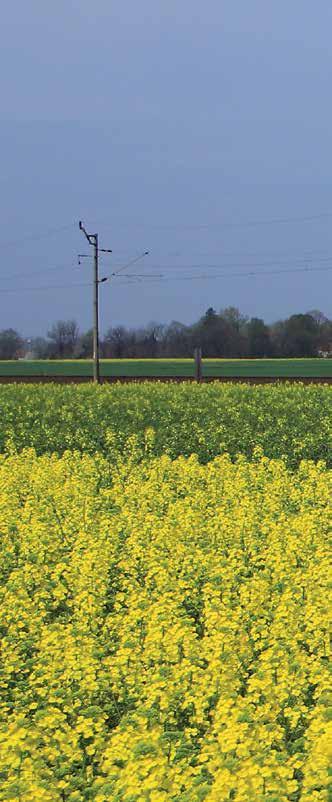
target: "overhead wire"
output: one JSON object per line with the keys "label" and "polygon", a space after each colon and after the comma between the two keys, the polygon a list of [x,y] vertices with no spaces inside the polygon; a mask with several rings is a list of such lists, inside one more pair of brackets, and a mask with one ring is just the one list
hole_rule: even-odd
{"label": "overhead wire", "polygon": [[[149,265],[149,269],[178,271],[183,270],[201,270],[205,268],[210,269],[231,269],[235,267],[259,267],[280,264],[280,259],[275,259],[262,262],[255,262],[255,265],[249,262],[215,263],[206,263],[206,262],[175,265],[161,264]],[[0,281],[11,281],[15,278],[29,278],[33,276],[42,275],[46,273],[61,272],[70,270],[77,271],[79,267],[74,263],[64,263],[56,265],[49,266],[36,270],[26,272],[26,271],[15,272],[4,276],[0,276]],[[296,257],[295,259],[287,259],[283,264],[303,264],[314,261],[320,263],[332,261],[332,253],[331,255],[317,258],[311,258],[305,255]],[[139,258],[136,258],[125,266],[121,266],[121,270],[115,270],[112,275],[117,275],[122,273],[122,269],[127,269],[128,266],[133,264]],[[143,273],[139,275],[150,277],[157,274],[148,273]],[[107,261],[101,260],[101,264],[107,269],[108,265]]]}
{"label": "overhead wire", "polygon": [[133,265],[138,261],[147,256],[149,252],[147,251],[146,251],[130,260],[129,262],[121,266],[116,270],[114,271],[113,275],[117,275],[123,271],[124,270],[129,268]]}
{"label": "overhead wire", "polygon": [[299,257],[296,259],[290,259],[283,262],[279,259],[265,261],[252,263],[247,261],[246,262],[218,263],[208,263],[204,262],[198,263],[176,264],[161,264],[149,265],[149,269],[178,271],[186,270],[219,269],[230,269],[241,267],[258,267],[278,265],[306,264],[317,263],[324,263],[332,261],[332,255],[328,256],[315,259],[311,257]]}
{"label": "overhead wire", "polygon": [[[270,250],[248,251],[222,251],[222,255],[226,257],[249,258],[255,259],[272,256],[279,259],[290,258],[314,257],[327,254],[328,250],[327,248],[320,248],[312,249],[308,250],[305,250],[299,254],[288,249],[282,251]],[[195,247],[195,254],[197,257],[204,258],[210,257],[214,255],[220,256],[221,252],[221,248],[207,251],[199,251]],[[169,257],[175,259],[183,256],[184,252],[180,250],[163,252],[163,256]]]}
{"label": "overhead wire", "polygon": [[56,272],[68,271],[69,268],[75,269],[77,265],[63,265],[49,266],[45,268],[27,272],[21,272],[13,273],[9,275],[5,276],[0,276],[0,281],[10,280],[10,281],[14,278],[29,278],[36,275],[44,275],[45,273]]}
{"label": "overhead wire", "polygon": [[[303,256],[295,259],[285,261],[280,265],[280,260],[271,260],[253,263],[247,262],[217,263],[191,263],[179,265],[169,265],[157,264],[148,267],[166,271],[175,271],[179,273],[183,271],[190,271],[190,275],[186,276],[179,275],[169,276],[164,273],[144,272],[137,274],[126,274],[122,272],[143,257],[141,255],[120,268],[105,276],[109,279],[118,278],[138,279],[142,280],[149,279],[168,280],[172,281],[179,280],[226,277],[230,278],[234,276],[267,275],[300,272],[314,272],[331,271],[330,267],[323,268],[332,261],[332,255],[314,259]],[[56,272],[72,270],[77,272],[77,264],[60,264],[33,271],[13,273],[6,276],[0,276],[0,281],[11,281],[15,278],[26,278],[51,272]],[[202,273],[197,276],[191,271],[214,270],[229,271],[243,266],[249,269],[245,272],[233,273]],[[88,286],[90,283],[78,283],[68,285],[46,286],[45,289],[79,286]],[[34,288],[16,287],[18,288],[0,288],[2,292],[30,290]],[[256,268],[281,265],[275,270],[257,270]],[[282,267],[288,264],[294,264],[302,267]],[[318,267],[310,266],[313,260]],[[108,263],[103,262],[106,268]]]}
{"label": "overhead wire", "polygon": [[52,290],[76,288],[92,286],[92,282],[85,282],[83,283],[68,284],[56,285],[45,285],[37,287],[18,287],[0,288],[0,294],[15,293],[27,292],[42,291],[47,291]]}
{"label": "overhead wire", "polygon": [[[240,228],[265,226],[312,222],[332,218],[332,211],[328,211],[311,215],[291,216],[279,217],[256,219],[244,221],[219,221],[207,223],[185,224],[181,223],[171,224],[151,224],[151,222],[145,223],[122,223],[117,221],[116,228],[144,228],[148,227],[151,230],[201,230],[215,228]],[[89,221],[94,223],[103,224],[105,228],[114,228],[114,224],[105,226],[105,221],[99,220]]]}
{"label": "overhead wire", "polygon": [[[76,264],[74,263],[64,263],[51,266],[47,266],[43,268],[36,270],[30,271],[14,272],[10,274],[3,276],[0,275],[0,281],[12,280],[14,278],[28,278],[39,275],[44,275],[45,273],[69,271],[72,270],[77,271],[80,265]],[[82,259],[82,257],[93,258],[93,256],[87,255],[80,255]],[[99,261],[103,266],[105,263],[104,258]]]}
{"label": "overhead wire", "polygon": [[71,223],[70,225],[59,226],[59,227],[48,229],[44,232],[41,232],[37,234],[31,234],[17,239],[0,242],[0,247],[2,248],[18,246],[25,244],[28,242],[41,241],[39,240],[47,239],[59,233],[62,233],[67,230],[74,230],[75,224]]}
{"label": "overhead wire", "polygon": [[[328,211],[309,215],[299,215],[256,219],[240,221],[219,221],[189,224],[181,223],[160,224],[142,223],[116,222],[117,228],[147,228],[155,230],[201,230],[215,228],[240,228],[290,224],[294,223],[298,224],[328,219],[332,218],[332,211]],[[4,248],[18,246],[30,242],[39,241],[70,230],[75,230],[76,222],[55,227],[10,240],[0,242],[0,248]],[[93,221],[105,225],[106,220]],[[107,228],[113,228],[115,225],[108,225]]]}
{"label": "overhead wire", "polygon": [[[203,273],[199,275],[175,276],[169,276],[162,274],[136,274],[122,275],[116,283],[119,285],[147,282],[151,283],[177,281],[213,280],[223,278],[231,279],[240,277],[263,276],[288,274],[297,273],[307,273],[332,272],[332,265],[329,266],[313,267],[308,266],[295,268],[280,268],[266,271],[256,270],[243,271],[235,273]],[[0,293],[8,293],[51,290],[64,289],[92,286],[92,282],[75,282],[77,283],[54,285],[44,285],[36,287],[10,287],[4,288],[0,287]],[[117,274],[113,273],[104,277],[108,279],[117,279]],[[125,277],[126,281],[122,281]]]}
{"label": "overhead wire", "polygon": [[[258,271],[254,270],[245,272],[233,273],[209,274],[182,276],[164,276],[164,275],[153,278],[146,278],[145,283],[156,283],[180,281],[214,280],[224,278],[231,279],[241,277],[264,276],[297,273],[309,273],[327,272],[332,271],[332,265],[329,266],[314,268],[309,267],[280,269],[265,271]],[[145,279],[134,275],[130,278],[136,278],[136,283],[141,283]],[[123,282],[128,284],[132,282]]]}

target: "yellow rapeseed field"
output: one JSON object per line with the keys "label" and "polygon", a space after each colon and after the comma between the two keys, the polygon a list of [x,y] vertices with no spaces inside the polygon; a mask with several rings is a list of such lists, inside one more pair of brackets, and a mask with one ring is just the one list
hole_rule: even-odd
{"label": "yellow rapeseed field", "polygon": [[323,460],[332,468],[332,386],[295,384],[257,386],[234,384],[164,384],[148,382],[136,385],[102,385],[98,388],[93,385],[9,385],[0,387],[0,452],[6,452],[31,447],[39,454],[72,450],[93,454],[97,451],[112,456],[115,452],[124,450],[128,438],[135,434],[143,445],[147,428],[153,428],[155,433],[153,449],[155,456],[167,454],[173,458],[197,454],[201,462],[206,462],[225,451],[235,458],[239,453],[251,458],[255,447],[260,446],[266,456],[274,459],[283,458],[291,468],[296,468],[302,459]]}
{"label": "yellow rapeseed field", "polygon": [[33,450],[0,458],[0,523],[2,549],[0,588],[1,666],[0,689],[0,800],[20,802],[242,802],[328,802],[328,773],[332,736],[328,702],[328,538],[331,527],[332,472],[321,463],[303,462],[292,474],[282,460],[269,460],[256,451],[253,461],[219,456],[202,466],[196,457],[148,456],[138,463],[132,440],[122,461],[76,453],[37,456]]}

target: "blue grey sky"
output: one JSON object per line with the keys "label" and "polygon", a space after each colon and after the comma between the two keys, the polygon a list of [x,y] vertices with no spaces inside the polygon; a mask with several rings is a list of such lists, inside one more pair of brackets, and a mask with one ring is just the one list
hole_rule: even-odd
{"label": "blue grey sky", "polygon": [[209,307],[238,306],[244,314],[262,316],[268,321],[317,307],[332,317],[332,199],[331,22],[332,0],[222,0],[112,0],[58,0],[53,4],[42,0],[12,0],[1,10],[0,87],[1,219],[0,328],[14,326],[27,336],[45,333],[53,320],[75,318],[83,330],[91,325],[91,261],[85,258],[77,268],[77,252],[87,253],[88,246],[77,229],[80,217],[92,232],[99,231],[101,246],[113,248],[113,256],[100,265],[104,276],[149,248],[150,255],[131,267],[131,272],[163,275],[164,279],[129,283],[117,279],[101,287],[101,328],[121,323],[136,326],[152,320],[193,322]]}

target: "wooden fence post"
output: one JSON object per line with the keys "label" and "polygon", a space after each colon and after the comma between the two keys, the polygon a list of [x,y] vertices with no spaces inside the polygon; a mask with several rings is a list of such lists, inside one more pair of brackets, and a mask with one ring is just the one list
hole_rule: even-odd
{"label": "wooden fence post", "polygon": [[197,382],[201,382],[202,376],[202,350],[200,347],[196,347],[194,352],[195,366],[195,378]]}

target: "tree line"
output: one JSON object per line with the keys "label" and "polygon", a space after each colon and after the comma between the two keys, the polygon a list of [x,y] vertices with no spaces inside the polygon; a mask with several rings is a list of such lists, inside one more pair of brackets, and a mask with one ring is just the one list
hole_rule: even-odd
{"label": "tree line", "polygon": [[[195,348],[201,346],[203,357],[239,358],[244,357],[312,357],[332,355],[332,321],[318,310],[292,315],[288,318],[268,325],[261,318],[244,316],[236,307],[228,307],[217,312],[211,306],[198,321],[189,326],[177,321],[165,325],[153,322],[142,328],[130,328],[123,326],[110,327],[100,341],[100,356],[106,358],[123,358],[192,357]],[[0,330],[0,359],[32,358],[36,359],[87,358],[92,357],[92,330],[81,332],[75,320],[57,321],[49,330],[46,337],[24,338],[14,329]]]}

